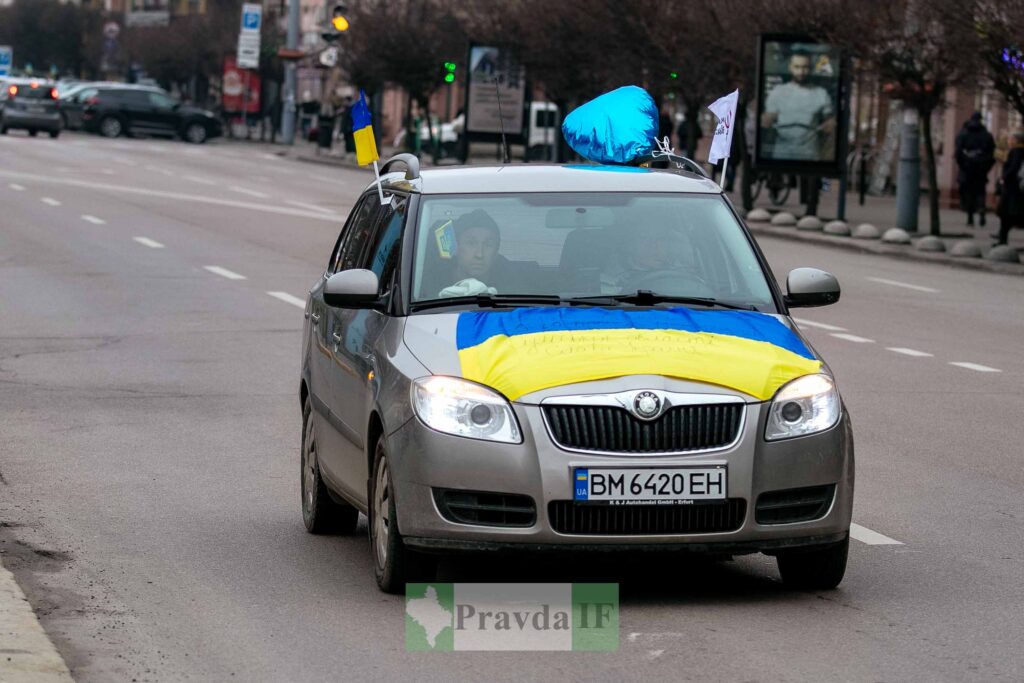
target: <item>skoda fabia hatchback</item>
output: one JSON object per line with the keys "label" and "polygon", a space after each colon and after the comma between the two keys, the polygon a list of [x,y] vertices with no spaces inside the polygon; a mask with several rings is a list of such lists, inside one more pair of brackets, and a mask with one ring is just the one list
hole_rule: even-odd
{"label": "skoda fabia hatchback", "polygon": [[301,486],[303,522],[312,533],[352,533],[360,512],[366,515],[377,582],[385,592],[401,591],[406,580],[429,580],[439,554],[466,550],[510,551],[679,549],[724,556],[760,552],[775,556],[785,584],[831,589],[845,572],[854,483],[854,456],[850,422],[829,369],[792,323],[789,308],[835,303],[840,294],[833,276],[805,267],[789,273],[786,293],[780,291],[758,247],[718,186],[696,173],[602,166],[509,166],[420,170],[416,158],[402,154],[384,166],[405,163],[405,173],[388,173],[359,197],[307,302],[299,394],[302,408]]}

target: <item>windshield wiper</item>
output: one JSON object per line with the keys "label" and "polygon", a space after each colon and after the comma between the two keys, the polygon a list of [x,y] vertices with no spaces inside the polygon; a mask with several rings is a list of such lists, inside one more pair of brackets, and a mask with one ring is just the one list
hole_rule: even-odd
{"label": "windshield wiper", "polygon": [[705,297],[676,296],[656,293],[649,290],[639,290],[630,294],[606,295],[574,297],[567,301],[572,302],[599,302],[603,301],[634,304],[639,305],[652,305],[660,303],[673,303],[740,310],[757,311],[756,307],[750,304],[718,300],[713,298]]}
{"label": "windshield wiper", "polygon": [[413,311],[442,307],[470,304],[474,304],[480,307],[496,307],[512,305],[537,304],[557,305],[566,301],[561,297],[556,295],[529,295],[480,293],[480,294],[422,300],[412,303],[410,307]]}

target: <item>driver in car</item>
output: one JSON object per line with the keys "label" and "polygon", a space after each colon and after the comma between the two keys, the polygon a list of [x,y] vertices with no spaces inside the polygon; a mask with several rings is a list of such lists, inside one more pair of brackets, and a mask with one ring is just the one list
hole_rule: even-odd
{"label": "driver in car", "polygon": [[497,290],[493,287],[495,263],[500,245],[500,230],[497,224],[489,214],[480,208],[461,216],[453,222],[452,227],[455,234],[455,254],[452,277],[456,282],[440,291],[439,296],[444,297],[465,296],[485,293],[496,294]]}

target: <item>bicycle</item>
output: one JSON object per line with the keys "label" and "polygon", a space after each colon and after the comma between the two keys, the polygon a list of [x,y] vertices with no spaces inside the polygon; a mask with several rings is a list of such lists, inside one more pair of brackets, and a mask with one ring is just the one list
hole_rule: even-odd
{"label": "bicycle", "polygon": [[775,206],[780,206],[785,204],[788,199],[793,184],[792,178],[785,174],[776,172],[768,173],[761,172],[757,174],[752,190],[752,199],[755,200],[759,197],[763,188],[767,187],[769,200]]}

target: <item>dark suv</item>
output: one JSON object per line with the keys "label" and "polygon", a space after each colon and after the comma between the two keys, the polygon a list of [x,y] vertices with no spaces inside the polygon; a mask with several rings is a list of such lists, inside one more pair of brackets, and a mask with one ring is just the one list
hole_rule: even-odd
{"label": "dark suv", "polygon": [[124,134],[138,134],[178,136],[187,141],[198,144],[222,134],[221,122],[211,112],[191,106],[181,104],[166,94],[146,89],[124,88],[98,88],[96,93],[83,102],[82,125],[84,130],[97,132],[106,137],[114,138]]}
{"label": "dark suv", "polygon": [[12,78],[0,81],[0,134],[5,134],[10,129],[26,129],[33,138],[40,130],[47,131],[52,138],[58,137],[61,129],[61,120],[56,107],[56,90],[53,83],[37,79]]}

